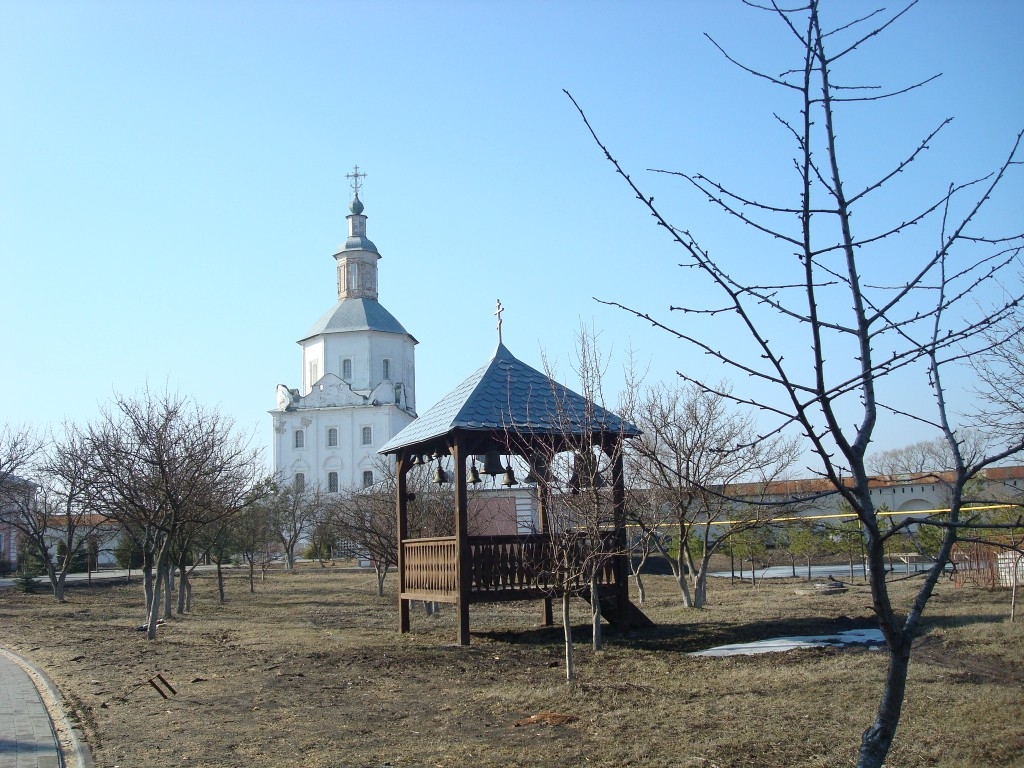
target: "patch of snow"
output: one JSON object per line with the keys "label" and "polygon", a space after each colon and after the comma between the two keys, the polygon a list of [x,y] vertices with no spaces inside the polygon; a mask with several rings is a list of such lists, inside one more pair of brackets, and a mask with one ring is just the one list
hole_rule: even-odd
{"label": "patch of snow", "polygon": [[799,648],[828,647],[843,647],[849,645],[863,645],[870,649],[876,649],[884,645],[884,639],[879,629],[859,629],[844,631],[829,635],[784,637],[772,638],[754,642],[725,645],[689,654],[695,656],[721,656],[744,655],[787,651]]}

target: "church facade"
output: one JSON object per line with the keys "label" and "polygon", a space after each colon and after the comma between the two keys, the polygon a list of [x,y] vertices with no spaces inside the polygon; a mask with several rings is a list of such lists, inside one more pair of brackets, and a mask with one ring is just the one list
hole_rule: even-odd
{"label": "church facade", "polygon": [[364,206],[359,197],[359,166],[354,172],[354,195],[347,218],[348,237],[335,255],[338,301],[297,341],[301,348],[301,382],[299,387],[277,386],[277,407],[270,411],[273,423],[273,460],[278,483],[293,483],[300,488],[317,488],[329,493],[366,487],[380,480],[381,462],[376,450],[416,418],[414,338],[378,300],[378,262],[381,257],[375,245],[367,238]]}

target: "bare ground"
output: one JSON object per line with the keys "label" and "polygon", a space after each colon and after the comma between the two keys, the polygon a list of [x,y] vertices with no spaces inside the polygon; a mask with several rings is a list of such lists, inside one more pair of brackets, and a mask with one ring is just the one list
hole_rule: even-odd
{"label": "bare ground", "polygon": [[[395,594],[377,598],[372,573],[312,566],[292,573],[275,572],[251,595],[241,574],[230,572],[227,603],[218,605],[213,575],[197,578],[195,610],[163,625],[155,643],[136,630],[142,615],[140,584],[72,587],[63,605],[46,595],[0,590],[0,643],[40,665],[58,685],[93,751],[96,766],[563,766],[567,765],[700,767],[853,766],[860,733],[871,721],[884,678],[885,653],[860,649],[795,651],[782,654],[720,658],[690,657],[686,653],[724,643],[872,626],[866,587],[855,585],[843,595],[795,595],[796,580],[772,580],[756,587],[714,580],[708,609],[684,610],[668,577],[647,577],[650,596],[644,609],[659,625],[651,631],[608,635],[604,652],[590,650],[585,604],[576,615],[578,685],[565,685],[560,628],[539,628],[537,603],[472,606],[472,646],[456,647],[453,609],[446,605],[439,617],[414,611],[412,634],[398,635]],[[888,767],[949,766],[1024,766],[1024,623],[1008,623],[1008,595],[940,585],[912,660],[908,698]],[[158,673],[178,692],[165,700],[147,681]],[[547,711],[569,716],[515,725]],[[893,587],[908,600],[913,582]]]}

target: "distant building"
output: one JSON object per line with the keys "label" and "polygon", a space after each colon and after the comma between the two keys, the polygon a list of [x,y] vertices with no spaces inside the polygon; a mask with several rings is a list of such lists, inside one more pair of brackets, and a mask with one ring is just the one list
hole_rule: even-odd
{"label": "distant building", "polygon": [[[949,489],[954,478],[951,472],[938,471],[890,475],[869,476],[869,492],[878,511],[884,508],[890,512],[911,514],[923,511],[948,508],[950,500]],[[765,499],[776,504],[794,499],[800,514],[807,516],[837,514],[842,500],[829,481],[821,478],[771,482],[767,485],[737,484],[729,486],[725,493],[730,496]],[[1024,466],[988,467],[980,471],[965,495],[965,501],[971,501],[972,494],[983,500],[1010,500],[1024,496]],[[817,494],[826,494],[809,501],[805,500]],[[845,478],[845,484],[852,487],[852,479]]]}
{"label": "distant building", "polygon": [[374,243],[367,238],[364,206],[359,197],[359,167],[354,171],[354,195],[347,218],[348,237],[334,256],[337,270],[337,303],[321,316],[298,342],[302,351],[300,387],[277,386],[277,407],[270,411],[273,422],[273,465],[278,481],[333,492],[372,485],[380,480],[378,448],[416,418],[414,338],[378,300],[378,261],[381,257]]}
{"label": "distant building", "polygon": [[13,569],[18,562],[19,531],[9,520],[19,518],[23,510],[32,508],[35,503],[37,485],[29,480],[13,475],[6,475],[2,480],[2,487],[0,487],[0,561],[5,561],[8,567]]}

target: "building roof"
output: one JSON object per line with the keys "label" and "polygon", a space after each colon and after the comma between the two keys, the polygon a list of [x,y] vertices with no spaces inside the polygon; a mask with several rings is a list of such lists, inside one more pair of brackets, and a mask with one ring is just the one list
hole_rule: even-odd
{"label": "building roof", "polygon": [[504,345],[499,343],[492,359],[416,420],[407,426],[381,448],[380,453],[397,453],[400,448],[431,441],[457,429],[484,432],[503,432],[533,435],[550,435],[611,434],[630,437],[639,434],[639,430],[613,413],[591,402],[514,357]]}
{"label": "building roof", "polygon": [[416,341],[404,328],[391,313],[382,306],[377,300],[368,298],[348,298],[340,300],[329,310],[317,320],[300,342],[318,335],[328,333],[340,333],[352,331],[374,331],[405,335]]}
{"label": "building roof", "polygon": [[372,252],[379,255],[377,248],[374,243],[364,236],[353,235],[347,238],[343,246],[339,248],[337,253],[342,253],[348,251],[365,251]]}

